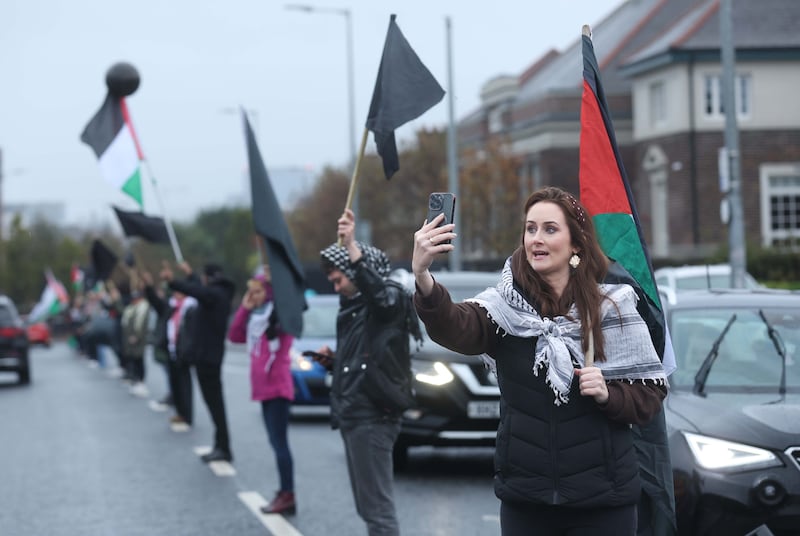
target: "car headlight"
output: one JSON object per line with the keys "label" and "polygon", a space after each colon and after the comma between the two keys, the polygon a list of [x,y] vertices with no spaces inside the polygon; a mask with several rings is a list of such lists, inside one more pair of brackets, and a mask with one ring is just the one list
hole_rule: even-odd
{"label": "car headlight", "polygon": [[416,380],[425,383],[436,386],[444,385],[451,382],[454,378],[452,373],[444,363],[440,362],[430,362],[415,360],[414,363],[415,376]]}
{"label": "car headlight", "polygon": [[734,471],[749,470],[782,465],[781,461],[771,452],[767,450],[743,444],[709,437],[684,431],[682,433],[686,440],[698,465],[705,469],[725,471]]}
{"label": "car headlight", "polygon": [[301,352],[297,351],[294,347],[290,349],[291,369],[305,372],[313,370],[313,362],[309,357],[303,356]]}

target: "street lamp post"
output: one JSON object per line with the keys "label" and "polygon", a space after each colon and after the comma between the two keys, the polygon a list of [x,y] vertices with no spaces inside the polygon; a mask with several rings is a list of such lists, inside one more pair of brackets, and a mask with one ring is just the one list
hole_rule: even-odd
{"label": "street lamp post", "polygon": [[[348,107],[349,113],[348,121],[349,161],[350,171],[354,168],[357,159],[356,148],[356,132],[354,82],[354,53],[351,10],[344,8],[320,7],[303,4],[288,4],[284,6],[288,10],[300,11],[306,13],[323,13],[339,15],[344,17],[346,26],[346,54],[347,76]],[[358,222],[358,196],[356,192],[352,201],[352,209]],[[356,226],[356,231],[363,240],[367,230],[362,224]]]}

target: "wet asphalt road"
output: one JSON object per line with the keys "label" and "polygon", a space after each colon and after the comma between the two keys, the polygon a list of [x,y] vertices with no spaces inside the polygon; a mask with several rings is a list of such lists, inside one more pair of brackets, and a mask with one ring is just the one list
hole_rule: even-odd
{"label": "wet asphalt road", "polygon": [[[278,480],[257,403],[249,401],[247,357],[240,348],[229,348],[224,367],[224,386],[235,462],[211,468],[200,462],[196,450],[210,446],[213,431],[206,410],[195,385],[195,426],[189,432],[175,433],[168,425],[169,412],[152,411],[149,400],[162,397],[167,383],[162,369],[152,361],[148,362],[149,399],[133,397],[120,380],[109,377],[108,370],[91,368],[64,343],[31,350],[32,385],[17,387],[14,374],[0,374],[0,536],[17,536],[304,535],[366,535],[363,522],[357,517],[352,500],[340,435],[330,429],[324,411],[300,409],[290,425],[290,441],[295,463],[298,514],[290,517],[257,515],[257,507],[272,497]],[[494,536],[500,534],[498,518],[499,503],[492,493],[491,449],[419,449],[412,449],[408,470],[396,476],[395,493],[402,534],[442,536]]]}

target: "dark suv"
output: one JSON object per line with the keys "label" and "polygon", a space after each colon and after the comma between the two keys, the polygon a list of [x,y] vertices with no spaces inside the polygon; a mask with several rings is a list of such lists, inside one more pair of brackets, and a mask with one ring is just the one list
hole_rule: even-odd
{"label": "dark suv", "polygon": [[[421,445],[446,446],[494,446],[500,413],[500,393],[494,373],[488,370],[479,356],[467,356],[453,352],[435,343],[425,334],[423,328],[423,339],[421,347],[417,352],[412,351],[412,367],[415,378],[416,406],[404,413],[401,432],[394,449],[395,469],[402,469],[407,462],[409,447]],[[499,272],[443,272],[434,272],[435,279],[447,288],[455,303],[470,298],[489,287],[495,286],[501,277]],[[413,292],[414,288],[414,276],[403,270],[398,270],[391,275]]]}
{"label": "dark suv", "polygon": [[12,300],[6,296],[0,295],[0,371],[9,371],[18,373],[20,384],[29,384],[31,377],[28,351],[29,343],[25,326]]}

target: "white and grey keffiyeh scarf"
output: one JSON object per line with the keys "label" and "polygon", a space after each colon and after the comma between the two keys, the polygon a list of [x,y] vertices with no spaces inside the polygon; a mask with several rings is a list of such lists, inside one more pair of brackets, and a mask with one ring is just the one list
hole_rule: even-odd
{"label": "white and grey keffiyeh scarf", "polygon": [[[381,277],[386,278],[389,274],[391,270],[389,259],[383,251],[373,246],[360,242],[356,242],[357,246],[361,250],[363,261],[374,269]],[[347,276],[351,280],[355,280],[355,269],[351,263],[347,249],[334,243],[324,249],[320,252],[321,256],[329,261]]]}
{"label": "white and grey keffiyeh scarf", "polygon": [[[546,383],[554,390],[556,406],[569,402],[568,396],[575,369],[573,362],[584,367],[584,356],[581,346],[580,320],[574,304],[568,313],[574,320],[561,316],[543,319],[514,287],[509,257],[505,264],[500,281],[496,287],[488,289],[467,301],[476,303],[486,310],[489,316],[505,333],[524,338],[538,337],[532,367],[533,373],[537,376],[543,368],[546,372]],[[601,315],[606,361],[593,364],[601,369],[605,380],[651,380],[666,384],[666,375],[653,345],[646,325],[636,310],[636,294],[631,286],[624,284],[613,285],[601,284],[601,291],[611,299],[602,301]],[[484,355],[484,359],[494,370],[495,364],[491,357]]]}

